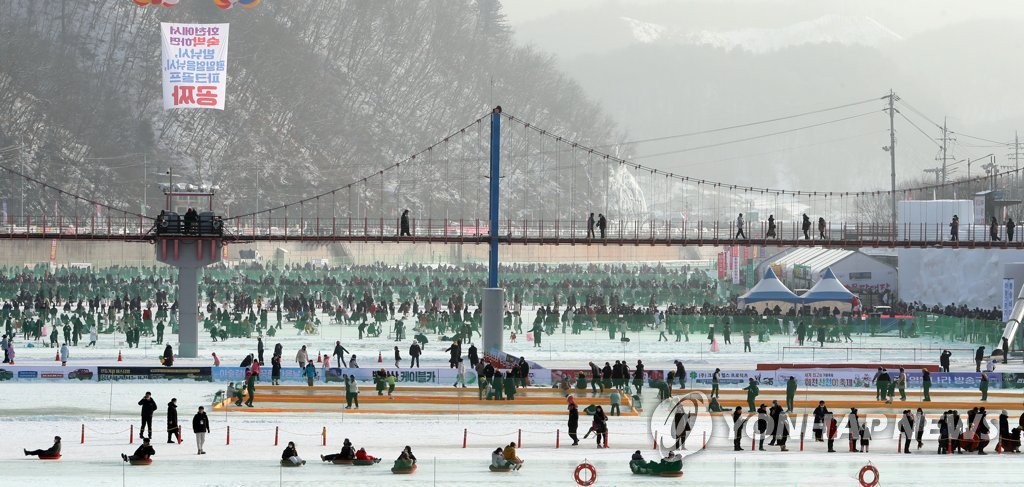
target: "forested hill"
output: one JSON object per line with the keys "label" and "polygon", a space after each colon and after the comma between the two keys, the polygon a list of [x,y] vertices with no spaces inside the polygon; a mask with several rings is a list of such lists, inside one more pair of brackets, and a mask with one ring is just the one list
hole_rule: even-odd
{"label": "forested hill", "polygon": [[[220,185],[219,206],[234,215],[256,209],[258,188],[260,209],[348,184],[408,156],[501,104],[506,111],[565,135],[600,145],[614,138],[614,125],[547,56],[514,44],[497,0],[365,0],[361,1],[265,0],[255,8],[221,11],[208,0],[182,0],[175,8],[139,7],[129,0],[58,1],[8,0],[0,3],[0,147],[21,147],[0,152],[3,162],[65,189],[138,212],[146,192],[151,215],[163,204],[155,183],[170,166],[184,180]],[[427,162],[407,165],[383,184],[338,194],[335,203],[338,215],[391,215],[396,206],[412,208],[420,217],[453,215],[479,207],[487,169],[480,137],[463,138]],[[226,110],[162,110],[159,22],[229,22],[231,26]],[[515,160],[504,175],[508,217],[553,218],[555,204],[542,213],[536,202],[551,198],[558,185],[570,187],[572,177],[553,177],[546,171],[558,161],[564,175],[575,174],[575,206],[619,205],[602,199],[609,180],[622,180],[584,161],[522,145],[530,142],[522,137],[511,140],[510,153],[531,154]],[[0,189],[11,214],[18,214],[20,188],[6,175],[0,177]],[[27,209],[28,213],[69,211],[49,206]],[[46,205],[44,197],[26,199],[26,205]],[[565,171],[566,164],[579,164],[579,171]],[[465,147],[476,147],[478,158]]]}

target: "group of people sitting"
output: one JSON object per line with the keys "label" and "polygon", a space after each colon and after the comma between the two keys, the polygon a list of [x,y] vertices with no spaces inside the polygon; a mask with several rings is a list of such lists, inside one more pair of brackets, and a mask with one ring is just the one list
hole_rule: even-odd
{"label": "group of people sitting", "polygon": [[630,462],[630,468],[636,473],[662,473],[677,472],[682,469],[682,456],[674,451],[670,451],[667,456],[658,462],[652,461],[646,461],[643,457],[640,450],[636,450],[632,456]]}
{"label": "group of people sitting", "polygon": [[[375,462],[379,462],[378,458],[368,454],[364,448],[355,450],[350,440],[346,438],[339,453],[335,454],[320,455],[321,460],[325,462],[333,462],[337,460],[354,460]],[[412,451],[410,446],[406,445],[395,462],[395,468],[409,468],[416,464],[416,458]]]}
{"label": "group of people sitting", "polygon": [[503,448],[499,447],[492,453],[491,462],[491,467],[494,469],[506,470],[504,469],[515,470],[519,470],[525,462],[516,455],[516,443],[512,441],[509,445]]}

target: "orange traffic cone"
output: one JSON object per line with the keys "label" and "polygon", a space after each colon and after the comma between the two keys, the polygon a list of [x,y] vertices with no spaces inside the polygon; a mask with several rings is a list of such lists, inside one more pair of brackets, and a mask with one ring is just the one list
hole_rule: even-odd
{"label": "orange traffic cone", "polygon": [[323,362],[323,358],[321,353],[319,352],[318,351],[318,356],[317,363],[322,364]]}
{"label": "orange traffic cone", "polygon": [[58,351],[55,356],[55,361],[60,361],[60,356]]}
{"label": "orange traffic cone", "polygon": [[122,362],[123,360],[121,351],[120,349],[117,357],[117,361],[119,362]]}
{"label": "orange traffic cone", "polygon": [[383,362],[382,357],[382,353],[383,352],[379,351],[378,356],[378,363],[382,363]]}

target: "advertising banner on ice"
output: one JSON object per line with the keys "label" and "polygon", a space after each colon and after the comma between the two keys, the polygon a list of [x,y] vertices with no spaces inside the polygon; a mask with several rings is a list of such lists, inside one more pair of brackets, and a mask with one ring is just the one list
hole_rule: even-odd
{"label": "advertising banner on ice", "polygon": [[107,367],[99,366],[97,370],[98,381],[141,381],[164,380],[191,380],[208,382],[212,380],[211,367],[139,367],[135,366],[113,367]]}
{"label": "advertising banner on ice", "polygon": [[868,369],[839,369],[824,368],[820,369],[780,369],[775,372],[777,384],[784,385],[790,377],[794,377],[800,387],[823,388],[873,388],[872,381],[875,371]]}
{"label": "advertising banner on ice", "polygon": [[[748,382],[748,378],[753,378],[763,387],[770,387],[776,384],[776,376],[775,371],[762,371],[724,370],[720,372],[720,387],[733,386],[745,386]],[[688,370],[689,378],[687,382],[688,387],[693,387],[710,388],[714,369],[703,370]]]}
{"label": "advertising banner on ice", "polygon": [[[432,385],[454,384],[457,373],[456,369],[446,368],[429,368],[407,369],[384,368],[388,373],[397,374],[397,383]],[[373,383],[373,374],[379,372],[381,368],[332,368],[325,369],[317,368],[317,377],[314,383],[336,383],[341,386],[343,374],[354,375],[357,381],[364,383]],[[240,382],[244,380],[245,367],[216,367],[212,369],[213,382]],[[306,383],[306,378],[302,369],[297,367],[281,368],[281,383]],[[477,384],[477,376],[475,371],[467,368],[465,378],[467,386]],[[263,368],[260,374],[260,382],[269,382],[271,377],[269,368]]]}
{"label": "advertising banner on ice", "polygon": [[0,382],[5,381],[65,381],[69,380],[78,381],[96,381],[96,367],[72,367],[50,366],[8,366],[0,369]]}
{"label": "advertising banner on ice", "polygon": [[195,24],[161,23],[162,70],[163,74],[163,106],[165,110],[177,108],[203,108],[224,109],[226,93],[228,42],[229,24]]}

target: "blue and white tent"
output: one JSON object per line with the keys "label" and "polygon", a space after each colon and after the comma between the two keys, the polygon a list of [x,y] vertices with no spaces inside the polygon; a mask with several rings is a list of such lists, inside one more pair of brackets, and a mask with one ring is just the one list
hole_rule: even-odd
{"label": "blue and white tent", "polygon": [[754,305],[759,309],[763,306],[769,308],[773,308],[778,305],[783,309],[787,309],[802,302],[801,299],[781,282],[777,277],[773,270],[769,267],[766,271],[763,279],[747,292],[738,299],[740,307],[744,307]]}
{"label": "blue and white tent", "polygon": [[800,297],[802,302],[813,307],[834,307],[838,308],[842,311],[849,311],[852,307],[852,299],[855,295],[846,288],[836,277],[830,268],[826,268],[821,278],[813,287]]}

